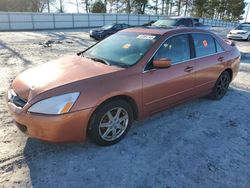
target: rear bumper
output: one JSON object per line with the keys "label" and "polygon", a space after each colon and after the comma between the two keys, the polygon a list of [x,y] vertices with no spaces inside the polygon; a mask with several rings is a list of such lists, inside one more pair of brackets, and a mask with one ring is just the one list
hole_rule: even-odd
{"label": "rear bumper", "polygon": [[86,136],[88,121],[90,117],[91,113],[91,109],[88,109],[61,115],[46,115],[34,114],[27,112],[20,112],[20,109],[14,109],[18,107],[9,102],[8,101],[8,106],[10,111],[16,122],[19,129],[30,137],[35,138],[46,141],[53,142],[82,142],[85,140]]}

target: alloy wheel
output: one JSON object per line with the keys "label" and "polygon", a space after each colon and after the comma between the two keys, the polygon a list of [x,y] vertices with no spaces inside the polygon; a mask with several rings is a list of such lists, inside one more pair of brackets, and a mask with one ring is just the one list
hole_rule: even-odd
{"label": "alloy wheel", "polygon": [[219,79],[219,81],[216,88],[216,94],[218,98],[220,98],[224,96],[227,91],[227,90],[229,86],[230,80],[227,74],[223,74]]}
{"label": "alloy wheel", "polygon": [[127,127],[129,122],[129,117],[128,113],[124,108],[120,107],[116,107],[108,111],[102,116],[99,126],[99,134],[102,138],[104,140],[108,141],[112,141],[117,139],[123,134]]}

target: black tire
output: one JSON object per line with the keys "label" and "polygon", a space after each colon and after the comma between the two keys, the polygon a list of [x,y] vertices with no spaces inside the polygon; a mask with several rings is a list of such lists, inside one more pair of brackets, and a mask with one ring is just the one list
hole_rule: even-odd
{"label": "black tire", "polygon": [[[126,101],[122,100],[114,100],[109,102],[105,103],[97,109],[97,110],[93,115],[90,122],[88,130],[88,133],[91,139],[97,144],[103,146],[108,146],[117,143],[124,138],[127,133],[128,132],[133,121],[133,111],[131,107]],[[121,124],[122,123],[118,122],[120,119],[113,123],[114,124],[108,122],[110,122],[110,120],[106,123],[103,124],[109,124],[109,126],[109,127],[100,127],[101,124],[104,119],[109,119],[109,118],[107,114],[109,111],[115,119],[115,115],[111,113],[115,113],[118,114],[118,110],[116,109],[122,109],[121,114],[126,114],[128,117],[128,121],[126,118],[126,126],[124,125],[125,128],[123,130],[116,127],[114,126],[118,125],[117,126]],[[116,129],[116,130],[115,134],[120,132],[118,131],[124,131],[119,133],[120,136],[115,139],[111,138],[109,138],[113,140],[105,139],[101,136],[104,136],[105,132],[109,130],[110,132],[110,126],[112,129],[113,128],[111,132],[108,133],[106,137],[110,137],[110,133],[113,138],[113,129]],[[103,131],[102,133],[102,129],[104,129]],[[114,111],[117,110],[117,112]],[[104,133],[103,135],[101,134]]]}
{"label": "black tire", "polygon": [[246,40],[246,41],[250,41],[250,33],[248,37]]}
{"label": "black tire", "polygon": [[219,77],[217,80],[215,85],[213,89],[211,95],[210,93],[209,98],[214,100],[218,100],[222,99],[225,95],[228,89],[229,85],[231,81],[231,79],[230,75],[228,71],[224,71]]}

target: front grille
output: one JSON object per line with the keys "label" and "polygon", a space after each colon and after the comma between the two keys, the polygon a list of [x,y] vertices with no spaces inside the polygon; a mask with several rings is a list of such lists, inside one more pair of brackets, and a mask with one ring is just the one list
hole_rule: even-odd
{"label": "front grille", "polygon": [[238,39],[242,39],[242,37],[240,36],[230,36],[233,38]]}
{"label": "front grille", "polygon": [[27,102],[27,101],[16,94],[13,89],[10,89],[8,93],[8,101],[14,104],[18,107],[19,107],[23,108]]}

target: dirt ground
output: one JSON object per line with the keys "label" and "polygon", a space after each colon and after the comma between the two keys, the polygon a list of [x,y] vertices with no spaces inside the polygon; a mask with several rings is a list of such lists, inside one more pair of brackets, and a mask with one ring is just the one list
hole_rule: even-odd
{"label": "dirt ground", "polygon": [[[158,114],[142,122],[136,122],[125,139],[118,144],[110,147],[99,147],[89,141],[80,144],[51,144],[28,138],[17,129],[6,108],[4,96],[11,81],[21,72],[31,67],[68,54],[73,54],[96,42],[89,39],[88,34],[80,30],[72,31],[62,31],[18,32],[0,32],[0,187],[81,187],[136,187],[140,188],[159,187],[165,188],[186,187],[233,187],[250,188],[250,42],[236,41],[237,45],[242,53],[242,58],[239,75],[232,83],[226,96],[220,101],[213,101],[203,98],[184,104]],[[44,48],[38,43],[49,39],[60,40],[63,44],[54,44],[50,47]],[[223,36],[222,30],[216,31]]]}

